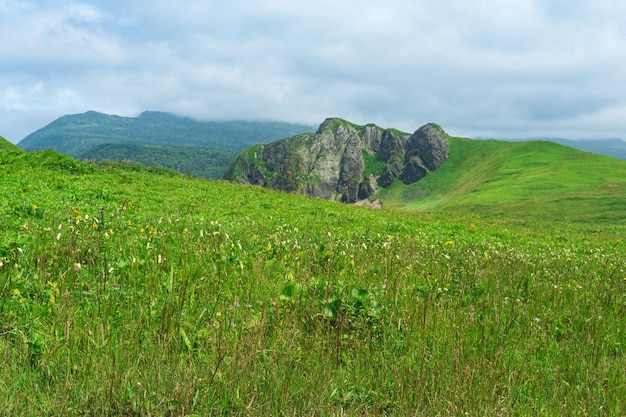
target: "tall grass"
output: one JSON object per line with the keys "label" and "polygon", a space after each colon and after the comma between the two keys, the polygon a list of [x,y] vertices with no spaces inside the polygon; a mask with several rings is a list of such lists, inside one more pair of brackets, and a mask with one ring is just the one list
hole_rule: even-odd
{"label": "tall grass", "polygon": [[502,415],[623,415],[626,392],[626,290],[623,227],[521,222],[439,213],[412,215],[370,210],[264,190],[115,165],[92,167],[49,152],[33,154],[0,153],[0,226],[0,355],[0,402],[4,415]]}

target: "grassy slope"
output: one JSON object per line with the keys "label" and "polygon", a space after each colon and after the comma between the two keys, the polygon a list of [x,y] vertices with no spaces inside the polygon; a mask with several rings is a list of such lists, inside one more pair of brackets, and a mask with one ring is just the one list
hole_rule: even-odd
{"label": "grassy slope", "polygon": [[165,168],[185,174],[206,178],[220,179],[231,162],[238,154],[234,151],[223,149],[182,146],[166,146],[131,144],[101,144],[91,148],[79,157],[84,160],[106,161],[115,161],[119,162],[130,161],[144,165]]}
{"label": "grassy slope", "polygon": [[491,140],[479,141],[451,138],[450,158],[437,170],[416,184],[405,186],[398,182],[382,193],[382,198],[389,207],[412,209],[428,209],[441,208],[458,212],[471,212],[487,215],[503,215],[524,218],[533,218],[539,216],[549,219],[587,220],[617,222],[625,222],[626,215],[626,162],[577,150],[549,142],[506,142]]}
{"label": "grassy slope", "polygon": [[0,137],[0,150],[8,149],[9,150],[19,150],[19,148],[15,145],[10,142],[1,136]]}
{"label": "grassy slope", "polygon": [[521,222],[437,213],[398,213],[371,210],[234,184],[188,178],[163,171],[113,165],[95,167],[49,151],[35,154],[0,152],[0,353],[0,402],[6,415],[516,415],[623,415],[626,392],[626,276],[624,227]]}

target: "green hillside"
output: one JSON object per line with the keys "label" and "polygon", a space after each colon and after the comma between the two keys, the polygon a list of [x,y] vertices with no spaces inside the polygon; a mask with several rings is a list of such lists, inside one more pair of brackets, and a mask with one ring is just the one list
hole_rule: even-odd
{"label": "green hillside", "polygon": [[389,190],[383,190],[380,196],[387,206],[412,210],[441,209],[458,212],[526,218],[536,218],[624,222],[626,215],[626,161],[588,153],[550,142],[505,142],[493,140],[483,140],[477,141],[450,137],[451,146],[449,158],[442,166],[417,183],[407,186],[398,181]]}
{"label": "green hillside", "polygon": [[6,150],[4,149],[15,150],[19,150],[19,148],[15,145],[10,142],[4,138],[5,137],[0,136],[0,150]]}
{"label": "green hillside", "polygon": [[312,130],[313,126],[276,122],[246,121],[199,121],[162,112],[147,111],[135,118],[115,116],[90,111],[83,114],[67,115],[60,118],[24,138],[18,145],[22,149],[31,151],[51,149],[76,157],[80,156],[94,146],[106,143],[145,144],[171,146],[193,146],[225,149],[239,151],[257,143],[265,143]]}
{"label": "green hillside", "polygon": [[234,151],[223,149],[182,146],[165,146],[130,144],[103,144],[97,145],[80,155],[79,159],[84,160],[125,162],[126,161],[138,163],[145,166],[159,167],[198,177],[220,179],[237,153]]}
{"label": "green hillside", "polygon": [[[449,416],[464,415],[623,415],[626,392],[626,270],[626,226],[548,221],[542,213],[531,221],[440,212],[374,210],[221,181],[205,180],[133,165],[83,163],[51,151],[33,153],[0,151],[0,388],[0,401],[4,415],[122,415],[126,416],[269,415]],[[465,178],[442,170],[439,176],[449,210],[468,210],[460,204],[464,197],[482,211],[496,189],[513,187],[506,175],[523,183],[532,181],[532,173],[522,175],[514,169],[534,167],[536,175],[546,163],[529,161],[522,146],[541,146],[548,161],[563,160],[564,150],[539,144],[509,145],[487,141],[478,152],[471,142],[455,140],[456,163]],[[467,187],[455,196],[450,189],[454,183]],[[425,197],[442,202],[433,192]],[[546,173],[556,172],[548,163]]]}

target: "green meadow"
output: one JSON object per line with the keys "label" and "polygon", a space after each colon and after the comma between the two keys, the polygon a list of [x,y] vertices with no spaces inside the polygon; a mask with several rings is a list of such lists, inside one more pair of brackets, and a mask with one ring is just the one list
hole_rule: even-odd
{"label": "green meadow", "polygon": [[221,415],[287,416],[510,416],[571,415],[614,416],[626,414],[626,259],[623,164],[596,171],[593,164],[611,165],[614,159],[577,156],[543,143],[545,163],[525,158],[524,144],[502,145],[497,141],[469,142],[454,139],[450,161],[412,188],[395,185],[388,191],[388,208],[375,210],[129,165],[83,163],[51,151],[28,153],[0,150],[0,373],[0,414],[26,416],[198,416]]}
{"label": "green meadow", "polygon": [[413,210],[441,209],[462,213],[496,216],[530,220],[538,218],[559,221],[565,220],[581,222],[624,223],[626,216],[626,161],[585,152],[551,142],[532,141],[526,142],[506,142],[494,140],[473,140],[450,137],[450,157],[439,169],[417,183],[407,186],[398,181],[388,190],[383,190],[381,197],[391,207]]}

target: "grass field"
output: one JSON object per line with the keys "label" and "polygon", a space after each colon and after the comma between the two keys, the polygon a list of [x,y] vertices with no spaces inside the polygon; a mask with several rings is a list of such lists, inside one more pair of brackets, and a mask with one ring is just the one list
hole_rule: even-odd
{"label": "grass field", "polygon": [[[446,211],[378,211],[222,182],[192,179],[165,171],[110,164],[95,167],[52,152],[26,153],[0,151],[0,355],[0,415],[137,416],[274,415],[372,415],[450,416],[625,415],[626,386],[626,252],[624,219],[611,212],[615,222],[586,222],[550,221],[552,216],[520,219],[493,216],[488,203],[505,184],[487,180],[489,174],[503,170],[501,166],[474,163],[473,177],[455,178],[451,167],[472,163],[460,156],[425,184],[428,189],[447,175],[453,183],[476,192],[446,199]],[[520,148],[505,169],[512,170],[513,160],[528,168]],[[424,197],[423,205],[438,206],[434,191]],[[483,142],[486,162],[496,144]],[[622,200],[609,198],[613,191],[604,193],[607,207]],[[531,182],[533,174],[505,172]],[[538,205],[552,203],[546,190]],[[470,204],[482,215],[468,214]],[[605,184],[620,183],[618,178],[603,180]]]}
{"label": "grass field", "polygon": [[0,150],[16,150],[16,152],[19,148],[15,145],[10,142],[1,136],[0,137]]}
{"label": "grass field", "polygon": [[383,191],[381,197],[389,207],[400,208],[411,210],[440,209],[485,215],[501,215],[523,219],[534,219],[540,217],[551,220],[588,221],[623,224],[626,217],[626,161],[588,153],[550,142],[507,142],[492,140],[477,141],[450,137],[451,145],[450,156],[443,166],[417,183],[407,186],[398,181],[388,190]]}

